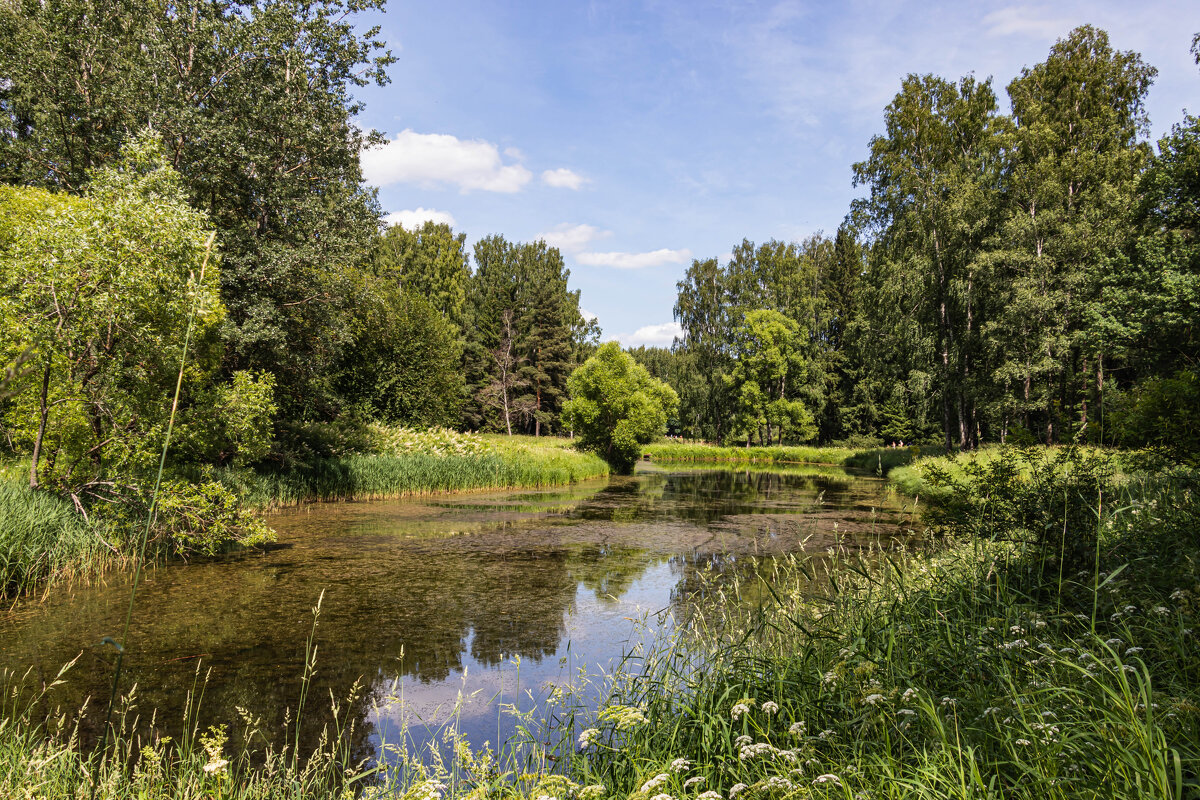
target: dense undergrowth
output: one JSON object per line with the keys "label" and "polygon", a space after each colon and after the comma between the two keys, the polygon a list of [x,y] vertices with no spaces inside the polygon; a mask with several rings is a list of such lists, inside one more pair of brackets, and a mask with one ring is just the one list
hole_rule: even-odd
{"label": "dense undergrowth", "polygon": [[[926,551],[850,554],[763,562],[757,578],[730,581],[715,574],[704,577],[673,634],[646,652],[634,651],[613,676],[585,678],[547,715],[568,737],[557,740],[539,731],[498,748],[473,749],[446,731],[455,756],[450,761],[398,759],[386,765],[348,764],[339,754],[336,728],[312,759],[225,753],[218,733],[194,731],[190,742],[120,742],[122,757],[106,761],[101,771],[101,797],[328,797],[343,792],[426,800],[442,796],[665,800],[785,798],[1184,798],[1200,796],[1200,512],[1197,475],[1185,469],[1162,469],[1152,475],[1120,473],[1110,455],[1066,449],[1050,453],[1007,452],[945,480],[943,499],[930,519],[942,545]],[[91,765],[64,723],[57,726],[41,713],[12,713],[0,738],[0,790],[56,797],[87,790]],[[591,680],[604,680],[608,698],[597,715],[581,705]]]}

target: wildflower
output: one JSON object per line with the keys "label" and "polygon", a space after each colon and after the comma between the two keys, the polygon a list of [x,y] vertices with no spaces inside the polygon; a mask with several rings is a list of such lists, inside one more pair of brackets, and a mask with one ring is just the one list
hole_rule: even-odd
{"label": "wildflower", "polygon": [[1176,601],[1181,600],[1187,597],[1187,591],[1183,589],[1176,589],[1170,594],[1170,599]]}
{"label": "wildflower", "polygon": [[1169,609],[1163,606],[1157,606],[1153,609],[1153,613],[1154,613],[1160,616],[1165,616],[1171,613]]}
{"label": "wildflower", "polygon": [[788,733],[793,736],[799,737],[805,735],[806,723],[802,721],[796,721],[789,728]]}
{"label": "wildflower", "polygon": [[582,788],[579,793],[579,800],[598,800],[604,795],[606,790],[604,786],[599,784],[594,784]]}
{"label": "wildflower", "polygon": [[647,781],[642,785],[639,791],[646,794],[650,793],[664,784],[669,781],[669,775],[665,773],[660,773]]}
{"label": "wildflower", "polygon": [[818,736],[819,740],[826,741],[832,738],[836,735],[834,730],[828,729],[821,732]]}
{"label": "wildflower", "polygon": [[768,743],[764,742],[763,743],[749,744],[742,747],[739,751],[739,760],[746,761],[764,755],[774,755],[778,750]]}
{"label": "wildflower", "polygon": [[734,741],[735,746],[739,748],[743,747],[753,742],[753,737],[744,734],[737,737]]}
{"label": "wildflower", "polygon": [[838,681],[838,676],[836,672],[828,671],[822,677],[823,684],[831,688],[836,688]]}
{"label": "wildflower", "polygon": [[750,710],[750,706],[743,702],[739,702],[732,707],[730,712],[732,720],[738,720],[744,714],[748,713]]}
{"label": "wildflower", "polygon": [[842,785],[839,777],[834,774],[823,774],[813,780],[813,785],[820,784],[831,783],[838,786]]}
{"label": "wildflower", "polygon": [[768,715],[775,713],[779,710],[779,705],[772,701],[768,701],[762,704],[761,708],[764,713]]}
{"label": "wildflower", "polygon": [[697,776],[691,778],[684,782],[683,788],[686,790],[691,789],[692,787],[701,785],[705,782],[705,778],[702,776]]}
{"label": "wildflower", "polygon": [[902,694],[901,698],[904,703],[908,703],[917,696],[918,692],[915,688],[910,687]]}
{"label": "wildflower", "polygon": [[1125,650],[1124,656],[1135,655],[1139,653],[1143,652],[1144,648],[1135,646],[1131,646]]}
{"label": "wildflower", "polygon": [[876,693],[877,694],[872,694],[865,697],[863,702],[867,705],[876,706],[885,700],[884,695]]}
{"label": "wildflower", "polygon": [[594,728],[587,728],[578,736],[578,746],[582,749],[586,748],[592,744],[594,739],[599,736],[600,732]]}
{"label": "wildflower", "polygon": [[914,710],[906,708],[902,708],[896,712],[896,716],[912,717],[916,716],[916,712]]}
{"label": "wildflower", "polygon": [[750,787],[743,783],[739,783],[731,787],[729,791],[729,797],[732,798],[743,791]]}
{"label": "wildflower", "polygon": [[672,795],[663,793],[654,796],[651,800],[676,800]]}
{"label": "wildflower", "polygon": [[765,781],[764,788],[771,790],[777,790],[790,791],[794,788],[794,784],[785,778],[776,776],[772,776]]}
{"label": "wildflower", "polygon": [[723,800],[722,795],[718,792],[710,790],[699,795],[697,800]]}
{"label": "wildflower", "polygon": [[225,771],[228,764],[228,759],[215,759],[206,763],[203,769],[206,774],[219,774]]}
{"label": "wildflower", "polygon": [[1028,746],[1032,744],[1032,742],[1026,739],[1022,738],[1018,738],[1015,743],[1022,746]]}
{"label": "wildflower", "polygon": [[953,697],[945,696],[941,698],[940,704],[944,707],[951,707],[956,705],[957,701]]}
{"label": "wildflower", "polygon": [[1114,637],[1106,640],[1105,644],[1109,647],[1114,648],[1119,647],[1124,644],[1123,640]]}
{"label": "wildflower", "polygon": [[686,771],[691,767],[691,762],[684,758],[676,758],[671,764],[670,769],[676,773],[681,773]]}

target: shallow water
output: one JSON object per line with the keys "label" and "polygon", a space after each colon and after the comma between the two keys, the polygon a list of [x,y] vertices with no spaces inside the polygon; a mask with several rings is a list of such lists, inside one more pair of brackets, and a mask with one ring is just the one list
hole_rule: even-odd
{"label": "shallow water", "polygon": [[[238,707],[260,721],[266,740],[282,745],[285,720],[296,715],[314,606],[323,596],[316,634],[316,664],[300,733],[310,745],[329,718],[330,696],[344,701],[358,681],[363,690],[342,709],[356,723],[355,756],[369,756],[405,729],[418,746],[454,714],[459,729],[475,744],[508,736],[514,723],[501,704],[531,709],[555,686],[612,668],[635,644],[659,633],[701,570],[738,571],[759,558],[795,552],[822,553],[836,542],[853,546],[903,535],[908,517],[876,479],[852,477],[833,467],[772,471],[678,468],[641,465],[636,475],[548,490],[448,495],[413,500],[313,505],[272,516],[279,542],[265,551],[198,563],[175,564],[148,571],[139,590],[122,685],[137,684],[136,706],[143,728],[153,713],[157,729],[179,736],[189,692],[203,688],[199,717],[203,725],[225,723],[235,735],[244,727]],[[72,711],[93,697],[83,728],[94,733],[111,680],[112,649],[97,645],[103,635],[119,635],[128,602],[130,583],[123,577],[58,595],[44,604],[28,603],[0,620],[0,667],[27,674],[27,685],[51,681],[63,663],[79,657],[52,701]]]}

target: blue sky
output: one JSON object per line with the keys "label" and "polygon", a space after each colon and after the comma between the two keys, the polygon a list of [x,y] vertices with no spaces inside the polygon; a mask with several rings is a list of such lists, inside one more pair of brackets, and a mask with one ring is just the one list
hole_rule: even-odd
{"label": "blue sky", "polygon": [[993,77],[1003,110],[1008,108],[1004,87],[1021,69],[1043,60],[1053,42],[1084,22],[1106,29],[1117,49],[1136,50],[1160,72],[1147,102],[1155,139],[1181,119],[1184,108],[1200,113],[1200,73],[1187,50],[1200,25],[1200,2],[975,3],[971,2],[610,2],[462,0],[404,3],[392,0],[385,15],[372,16],[397,57],[390,86],[357,91],[367,107],[359,122],[388,134],[389,146],[364,155],[364,171],[392,220],[410,224],[425,217],[449,222],[471,242],[495,232],[517,242],[542,237],[562,249],[584,309],[598,317],[605,336],[630,344],[671,344],[675,287],[693,258],[722,257],[744,238],[798,240],[818,231],[833,233],[856,195],[850,165],[865,157],[870,137],[882,130],[882,113],[907,73]]}

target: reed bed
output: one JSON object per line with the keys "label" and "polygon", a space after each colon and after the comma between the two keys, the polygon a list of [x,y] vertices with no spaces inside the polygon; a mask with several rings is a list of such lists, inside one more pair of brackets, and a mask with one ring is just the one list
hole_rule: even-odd
{"label": "reed bed", "polygon": [[86,520],[78,514],[71,503],[48,493],[30,490],[22,481],[0,478],[0,597],[16,597],[27,593],[41,583],[95,575],[120,557],[106,541],[108,533],[100,523]]}
{"label": "reed bed", "polygon": [[595,455],[552,446],[535,450],[514,445],[503,450],[493,449],[469,454],[412,452],[394,455],[353,455],[298,465],[284,472],[220,472],[218,478],[251,506],[262,508],[285,506],[311,501],[391,499],[406,496],[470,490],[559,486],[608,475],[608,465]]}
{"label": "reed bed", "polygon": [[643,447],[643,455],[655,461],[755,463],[764,464],[781,463],[801,463],[839,465],[858,451],[848,448],[796,446],[750,447],[726,447],[695,443],[669,441],[650,444]]}

